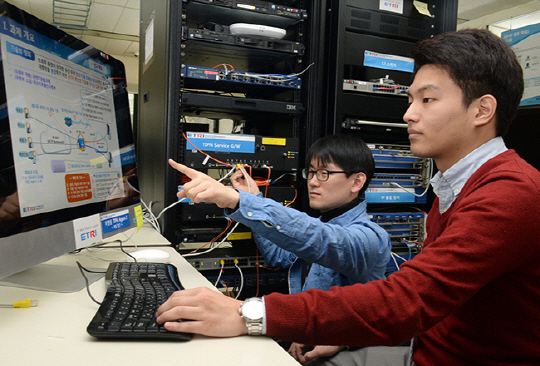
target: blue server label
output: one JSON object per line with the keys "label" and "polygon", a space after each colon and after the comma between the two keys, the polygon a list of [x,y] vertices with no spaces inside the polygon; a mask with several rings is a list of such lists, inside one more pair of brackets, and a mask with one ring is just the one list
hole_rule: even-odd
{"label": "blue server label", "polygon": [[222,134],[187,132],[188,141],[186,143],[186,148],[190,149],[194,147],[203,151],[213,151],[237,153],[255,153],[255,135]]}
{"label": "blue server label", "polygon": [[407,72],[412,73],[414,70],[414,63],[413,59],[405,57],[395,55],[391,55],[374,52],[365,50],[364,55],[364,66],[372,67],[381,69],[392,70]]}
{"label": "blue server label", "polygon": [[369,203],[394,203],[398,202],[409,203],[413,203],[417,200],[413,193],[401,189],[387,188],[368,188],[366,191],[366,201]]}
{"label": "blue server label", "polygon": [[127,151],[123,152],[120,154],[121,162],[122,165],[134,163],[136,162],[135,152],[134,145],[132,148]]}
{"label": "blue server label", "polygon": [[[178,201],[182,201],[184,203],[193,203],[190,198],[184,197],[186,198],[178,198]],[[178,188],[178,192],[182,191],[183,189],[183,185],[179,185]]]}

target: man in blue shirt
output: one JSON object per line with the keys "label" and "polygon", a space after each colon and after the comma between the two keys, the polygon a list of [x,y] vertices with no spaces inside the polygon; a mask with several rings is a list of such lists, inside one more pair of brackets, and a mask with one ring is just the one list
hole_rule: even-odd
{"label": "man in blue shirt", "polygon": [[[343,286],[383,278],[390,255],[390,242],[387,232],[369,219],[366,209],[366,201],[361,197],[373,176],[374,164],[372,153],[363,141],[346,136],[327,136],[314,143],[306,156],[307,167],[302,171],[307,183],[310,207],[322,213],[318,219],[294,209],[284,207],[273,200],[262,198],[254,181],[248,176],[239,171],[231,178],[232,184],[239,194],[239,204],[236,210],[225,209],[228,217],[251,228],[256,242],[267,264],[275,267],[290,268],[290,293],[296,293],[313,288],[327,290],[333,286]],[[302,284],[302,269],[306,270],[302,263],[313,263]],[[254,195],[247,194],[248,184],[245,180],[249,180],[249,187]]]}

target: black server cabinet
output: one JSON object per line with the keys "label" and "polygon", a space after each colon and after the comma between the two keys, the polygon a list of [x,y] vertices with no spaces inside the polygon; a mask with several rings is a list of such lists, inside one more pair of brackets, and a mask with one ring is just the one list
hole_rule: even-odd
{"label": "black server cabinet", "polygon": [[[190,0],[176,1],[146,0],[141,3],[139,96],[137,130],[137,152],[140,156],[138,165],[142,198],[156,215],[175,202],[180,176],[166,164],[168,157],[186,163],[188,147],[183,135],[189,131],[199,131],[195,123],[184,124],[186,117],[203,117],[217,121],[223,118],[242,122],[244,134],[255,135],[258,142],[262,136],[284,138],[289,146],[289,139],[295,139],[298,146],[295,154],[289,154],[288,158],[294,157],[301,166],[306,148],[317,136],[324,119],[320,103],[324,90],[319,86],[323,51],[319,39],[324,13],[320,14],[317,2],[294,0],[255,1],[229,0]],[[189,229],[195,232],[213,224],[218,220],[194,223],[193,217],[200,217],[199,213],[179,204],[163,212],[159,221],[163,235],[175,245],[189,239]],[[262,24],[287,30],[284,39],[270,39],[263,37],[232,34],[230,26],[237,23]],[[299,80],[289,80],[284,86],[282,82],[255,76],[300,73]],[[296,206],[301,208],[303,194],[299,192]],[[206,216],[214,217],[211,209]],[[236,73],[228,73],[233,66]]]}
{"label": "black server cabinet", "polygon": [[[152,207],[153,212],[159,213],[176,200],[174,193],[177,175],[169,166],[167,162],[168,158],[177,158],[180,142],[177,137],[179,133],[180,67],[182,1],[144,0],[141,4],[139,68],[139,91],[136,150],[138,154],[138,169],[141,176],[140,180],[141,198]],[[173,215],[165,214],[159,219],[163,235],[171,240],[174,233],[175,219]]]}
{"label": "black server cabinet", "polygon": [[[420,251],[424,233],[425,214],[420,212],[428,210],[434,197],[429,188],[429,179],[433,171],[432,161],[412,156],[410,151],[406,125],[402,118],[408,106],[407,90],[412,80],[413,64],[409,54],[416,42],[442,32],[455,30],[457,18],[457,0],[428,0],[421,2],[411,0],[395,1],[365,0],[328,0],[327,5],[327,33],[325,46],[326,58],[326,72],[320,76],[324,79],[326,94],[324,108],[326,118],[321,134],[351,134],[364,140],[370,146],[375,158],[375,174],[366,193],[370,217],[389,232],[393,247],[392,252],[408,259]],[[389,273],[396,271],[396,262],[391,260],[387,269]]]}
{"label": "black server cabinet", "polygon": [[[407,143],[405,130],[397,125],[403,124],[402,117],[407,107],[406,89],[396,87],[411,85],[412,74],[399,68],[380,68],[368,63],[367,59],[371,53],[394,57],[410,57],[410,50],[418,40],[429,38],[438,33],[455,30],[457,18],[457,0],[428,0],[424,2],[404,0],[399,12],[389,11],[383,7],[384,3],[395,3],[376,0],[339,0],[328,2],[328,27],[333,30],[327,40],[326,80],[328,95],[326,99],[326,133],[336,134],[353,130],[377,138],[379,142]],[[388,79],[396,85],[395,89],[384,87]],[[358,89],[354,85],[344,86],[344,79],[357,83]],[[381,122],[381,124],[362,124],[361,121],[374,122]],[[382,87],[376,88],[382,82]],[[377,91],[373,92],[374,86]]]}

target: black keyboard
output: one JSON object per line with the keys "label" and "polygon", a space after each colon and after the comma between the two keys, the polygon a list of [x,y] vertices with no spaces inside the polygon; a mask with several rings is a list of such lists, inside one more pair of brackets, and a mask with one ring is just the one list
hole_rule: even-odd
{"label": "black keyboard", "polygon": [[87,332],[94,337],[104,338],[163,339],[190,340],[194,335],[169,331],[157,323],[155,315],[159,306],[165,302],[173,292],[183,289],[178,277],[177,269],[174,265],[162,263],[139,263],[118,262],[110,264],[105,278],[108,288],[103,300],[97,312],[87,328]]}

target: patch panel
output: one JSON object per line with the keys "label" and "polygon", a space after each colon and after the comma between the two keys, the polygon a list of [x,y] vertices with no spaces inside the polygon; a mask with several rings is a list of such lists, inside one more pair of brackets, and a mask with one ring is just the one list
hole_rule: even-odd
{"label": "patch panel", "polygon": [[408,97],[408,93],[409,87],[393,83],[377,82],[366,81],[352,80],[344,80],[343,85],[343,91],[349,91],[371,93],[391,95],[395,95],[399,96]]}
{"label": "patch panel", "polygon": [[241,268],[254,268],[263,266],[266,266],[263,256],[249,256],[245,257],[237,256],[231,256],[229,257],[199,258],[187,259],[192,266],[200,271],[220,269],[222,268],[222,264],[224,269],[235,269],[237,264]]}
{"label": "patch panel", "polygon": [[392,250],[397,253],[418,253],[421,249],[425,228],[425,214],[420,212],[402,212],[400,213],[369,213],[370,220],[382,227],[389,233],[392,245]]}
{"label": "patch panel", "polygon": [[386,168],[409,169],[418,169],[420,170],[425,169],[429,159],[421,158],[412,154],[409,147],[397,145],[367,144],[374,155],[375,165],[376,168]]}
{"label": "patch panel", "polygon": [[375,173],[370,183],[370,187],[393,187],[392,183],[397,183],[404,187],[410,188],[421,187],[425,187],[425,177],[421,175],[417,174],[404,174],[398,173],[393,174],[387,173]]}
{"label": "patch panel", "polygon": [[[243,274],[244,286],[256,286],[258,281],[258,285],[265,285],[274,286],[288,283],[287,272],[277,272],[275,273],[265,273],[257,275],[255,274]],[[239,287],[241,284],[241,277],[238,275],[222,275],[220,278],[220,283],[230,288],[235,287]],[[207,275],[205,276],[210,282],[215,283],[218,277],[217,273],[216,275]]]}
{"label": "patch panel", "polygon": [[183,65],[182,67],[181,76],[190,79],[205,80],[226,83],[238,83],[247,85],[266,86],[293,89],[300,89],[302,84],[301,79],[297,78],[287,77],[286,75],[264,74],[235,70],[229,70],[216,68],[212,68],[190,65]]}
{"label": "patch panel", "polygon": [[399,145],[369,144],[368,145],[374,157],[375,165],[375,171],[374,176],[366,192],[366,198],[368,203],[427,203],[426,191],[431,177],[432,169],[432,165],[431,160],[415,156],[410,150],[410,147]]}

